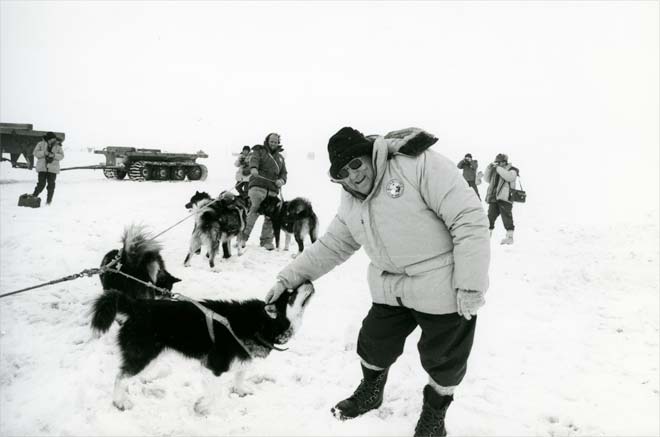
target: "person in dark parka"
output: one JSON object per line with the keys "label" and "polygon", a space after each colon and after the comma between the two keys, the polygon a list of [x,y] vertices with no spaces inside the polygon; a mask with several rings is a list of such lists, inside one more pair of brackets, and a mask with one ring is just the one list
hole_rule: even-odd
{"label": "person in dark parka", "polygon": [[479,192],[477,186],[476,182],[478,166],[478,161],[473,159],[471,154],[467,153],[464,158],[457,165],[458,168],[463,170],[463,177],[467,182],[469,186],[473,188],[477,195],[480,200],[481,200]]}
{"label": "person in dark parka", "polygon": [[[263,145],[256,145],[251,151],[250,166],[251,176],[249,182],[248,195],[252,204],[248,214],[245,228],[241,236],[239,244],[245,245],[259,215],[259,208],[264,200],[268,197],[278,197],[282,186],[286,184],[287,178],[287,171],[284,158],[281,154],[283,149],[280,144],[280,135],[276,133],[269,133],[265,139]],[[268,250],[274,250],[273,242],[274,234],[271,219],[265,215],[260,238],[260,245]]]}

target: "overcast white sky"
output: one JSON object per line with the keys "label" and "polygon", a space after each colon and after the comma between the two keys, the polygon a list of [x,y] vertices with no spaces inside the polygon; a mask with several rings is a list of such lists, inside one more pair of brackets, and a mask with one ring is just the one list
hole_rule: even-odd
{"label": "overcast white sky", "polygon": [[[556,163],[564,178],[556,187],[563,190],[576,182],[593,182],[623,178],[657,200],[659,131],[659,2],[382,2],[197,2],[0,1],[1,24],[0,115],[3,122],[32,123],[36,129],[66,132],[66,147],[129,145],[163,148],[172,151],[203,149],[213,156],[223,156],[245,144],[260,143],[268,132],[279,131],[289,153],[312,149],[324,158],[328,136],[348,124],[370,134],[410,126],[423,127],[441,138],[436,149],[456,160],[469,151],[486,164],[498,152],[508,152],[527,174],[535,172],[549,178],[557,174],[549,163]],[[616,184],[605,189],[623,197],[629,188]]]}

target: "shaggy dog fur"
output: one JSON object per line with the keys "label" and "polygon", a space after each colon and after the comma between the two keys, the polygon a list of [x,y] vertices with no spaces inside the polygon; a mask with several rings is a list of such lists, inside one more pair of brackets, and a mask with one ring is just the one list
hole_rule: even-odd
{"label": "shaggy dog fur", "polygon": [[[125,229],[122,239],[122,250],[113,250],[107,253],[102,260],[101,266],[107,265],[119,255],[119,262],[112,267],[141,280],[171,291],[173,284],[180,281],[166,270],[164,261],[160,254],[162,247],[158,242],[152,239],[142,226],[131,225]],[[100,274],[101,282],[104,290],[118,290],[133,299],[152,299],[162,296],[158,291],[124,276],[111,272]]]}

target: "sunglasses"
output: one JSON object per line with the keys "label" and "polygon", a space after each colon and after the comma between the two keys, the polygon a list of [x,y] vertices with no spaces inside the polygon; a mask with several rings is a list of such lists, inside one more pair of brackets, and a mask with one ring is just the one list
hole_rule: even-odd
{"label": "sunglasses", "polygon": [[347,165],[343,167],[338,171],[337,176],[335,179],[340,180],[347,178],[349,176],[349,172],[348,169],[356,170],[362,167],[363,163],[361,159],[359,158],[354,158],[354,159],[350,161]]}

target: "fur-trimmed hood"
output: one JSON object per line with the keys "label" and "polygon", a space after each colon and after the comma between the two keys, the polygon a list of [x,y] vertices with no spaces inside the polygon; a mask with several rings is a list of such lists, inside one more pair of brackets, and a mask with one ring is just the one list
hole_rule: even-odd
{"label": "fur-trimmed hood", "polygon": [[[372,155],[372,164],[374,168],[374,187],[377,187],[383,177],[387,161],[395,155],[399,154],[414,157],[421,154],[437,142],[438,138],[431,134],[419,128],[413,127],[390,132],[383,136],[372,135],[367,137],[369,140],[373,140],[374,144]],[[360,193],[349,189],[342,183],[342,187],[350,194],[359,199],[364,200],[372,194],[365,196]]]}
{"label": "fur-trimmed hood", "polygon": [[371,262],[366,276],[374,303],[411,308],[429,314],[448,314],[457,312],[456,289],[486,291],[488,287],[488,268],[490,256],[490,244],[487,219],[480,201],[457,170],[454,162],[428,148],[437,141],[434,137],[420,130],[410,129],[375,138],[372,156],[375,173],[373,190],[363,199],[348,192],[342,194],[337,213],[322,237],[279,273],[278,278],[287,287],[294,287],[306,279],[313,280],[320,277],[348,259],[352,254],[363,248]]}

